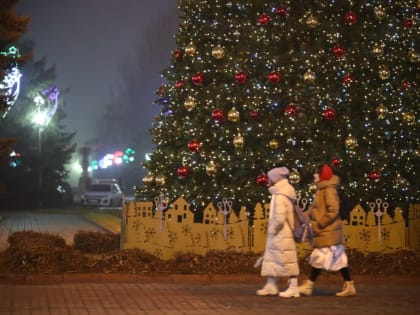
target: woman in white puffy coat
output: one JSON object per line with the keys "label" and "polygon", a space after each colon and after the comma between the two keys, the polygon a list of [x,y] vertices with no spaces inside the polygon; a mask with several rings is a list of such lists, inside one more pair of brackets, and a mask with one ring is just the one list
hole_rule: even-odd
{"label": "woman in white puffy coat", "polygon": [[[299,269],[297,257],[296,246],[293,235],[292,229],[294,222],[293,207],[289,198],[295,199],[296,195],[294,187],[288,182],[289,170],[285,167],[279,167],[271,170],[267,173],[270,187],[269,191],[272,196],[270,204],[266,245],[262,263],[261,275],[268,278],[264,287],[256,292],[259,295],[278,295],[281,297],[299,297],[297,278],[299,274]],[[277,282],[277,277],[288,277],[288,289],[279,293]]]}

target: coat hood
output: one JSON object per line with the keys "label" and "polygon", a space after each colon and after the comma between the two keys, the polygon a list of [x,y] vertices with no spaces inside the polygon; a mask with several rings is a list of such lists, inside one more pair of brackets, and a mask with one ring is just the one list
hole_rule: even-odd
{"label": "coat hood", "polygon": [[284,194],[293,199],[297,198],[296,197],[295,189],[293,187],[289,182],[288,179],[281,179],[274,185],[269,188],[269,192],[272,194],[280,194],[278,193]]}

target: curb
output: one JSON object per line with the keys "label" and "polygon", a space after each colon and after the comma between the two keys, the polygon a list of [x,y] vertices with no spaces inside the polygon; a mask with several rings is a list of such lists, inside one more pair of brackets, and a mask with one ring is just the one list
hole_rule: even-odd
{"label": "curb", "polygon": [[228,275],[220,274],[204,274],[200,275],[194,274],[165,274],[161,275],[157,274],[150,275],[138,274],[94,274],[72,273],[65,273],[61,274],[0,274],[0,284],[23,284],[28,285],[51,284],[74,283],[182,283],[199,284],[222,283],[261,283],[265,279],[259,275],[249,274]]}
{"label": "curb", "polygon": [[[149,283],[188,284],[225,284],[229,283],[262,285],[265,281],[265,278],[258,274],[133,274],[111,273],[106,274],[94,273],[65,273],[61,274],[0,274],[0,285],[42,285],[55,284],[78,283],[140,283],[145,284]],[[382,275],[354,275],[354,281],[358,283],[400,283],[416,285],[420,287],[420,276]],[[335,274],[325,274],[320,281],[322,283],[331,283],[342,284],[342,280],[341,275]],[[307,275],[300,275],[299,281],[306,279]]]}

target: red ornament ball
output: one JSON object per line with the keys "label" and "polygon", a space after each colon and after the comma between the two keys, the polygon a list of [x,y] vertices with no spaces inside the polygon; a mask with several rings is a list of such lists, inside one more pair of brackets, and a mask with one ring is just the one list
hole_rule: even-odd
{"label": "red ornament ball", "polygon": [[183,87],[184,86],[184,82],[181,80],[180,80],[175,83],[175,87],[179,89]]}
{"label": "red ornament ball", "polygon": [[200,146],[201,146],[199,141],[195,139],[193,140],[191,140],[188,144],[188,149],[192,152],[197,152],[199,150]]}
{"label": "red ornament ball", "polygon": [[269,73],[267,77],[269,82],[272,84],[276,84],[280,82],[281,78],[281,77],[277,72],[273,71],[274,72]]}
{"label": "red ornament ball", "polygon": [[177,172],[179,177],[182,178],[186,178],[188,175],[189,171],[187,166],[180,166],[179,168],[178,166]]}
{"label": "red ornament ball", "polygon": [[291,117],[295,118],[297,115],[298,110],[296,105],[292,104],[290,104],[286,106],[285,110],[285,114]]}
{"label": "red ornament ball", "polygon": [[156,93],[158,93],[156,94],[162,97],[165,96],[167,91],[165,86],[163,85],[161,86],[160,86]]}
{"label": "red ornament ball", "polygon": [[381,179],[381,175],[379,171],[378,170],[374,170],[372,171],[368,174],[368,178],[373,181],[377,181]]}
{"label": "red ornament ball", "polygon": [[349,86],[354,80],[353,76],[351,74],[347,74],[343,76],[343,84]]}
{"label": "red ornament ball", "polygon": [[339,58],[343,56],[345,52],[345,51],[344,47],[338,44],[333,47],[333,53],[335,57]]}
{"label": "red ornament ball", "polygon": [[288,12],[287,8],[283,7],[285,6],[282,6],[278,7],[276,11],[276,15],[280,17],[284,17],[288,16],[289,12]]}
{"label": "red ornament ball", "polygon": [[180,50],[177,50],[173,51],[173,58],[177,61],[182,61],[183,57],[183,52]]}
{"label": "red ornament ball", "polygon": [[335,118],[336,114],[336,112],[334,108],[328,107],[328,108],[324,110],[323,115],[323,117],[327,120],[333,120]]}
{"label": "red ornament ball", "polygon": [[260,116],[260,114],[258,110],[252,110],[250,113],[250,117],[255,120],[259,118]]}
{"label": "red ornament ball", "polygon": [[212,117],[215,122],[219,122],[223,120],[224,118],[224,114],[222,109],[219,108],[214,110],[213,111],[211,115]]}
{"label": "red ornament ball", "polygon": [[263,14],[259,16],[258,21],[260,25],[265,25],[269,23],[270,21],[270,17],[268,15],[264,14]]}
{"label": "red ornament ball", "polygon": [[247,77],[246,73],[241,71],[241,72],[236,73],[235,75],[235,79],[237,83],[242,84],[246,83],[247,79]]}
{"label": "red ornament ball", "polygon": [[263,173],[259,175],[258,176],[256,180],[256,183],[259,185],[263,186],[267,186],[268,184],[268,176],[264,173]]}
{"label": "red ornament ball", "polygon": [[410,28],[414,25],[413,20],[409,19],[408,19],[404,21],[404,25],[406,28]]}
{"label": "red ornament ball", "polygon": [[357,23],[357,17],[354,12],[351,11],[349,12],[345,15],[345,22],[349,25],[353,25]]}
{"label": "red ornament ball", "polygon": [[409,89],[411,85],[410,82],[405,80],[404,82],[403,80],[403,87],[405,90]]}
{"label": "red ornament ball", "polygon": [[336,167],[340,166],[341,162],[340,159],[336,158],[335,158],[331,161],[331,165],[335,167]]}
{"label": "red ornament ball", "polygon": [[192,78],[192,82],[196,85],[201,85],[204,81],[204,77],[202,73],[197,73],[195,74],[194,74]]}

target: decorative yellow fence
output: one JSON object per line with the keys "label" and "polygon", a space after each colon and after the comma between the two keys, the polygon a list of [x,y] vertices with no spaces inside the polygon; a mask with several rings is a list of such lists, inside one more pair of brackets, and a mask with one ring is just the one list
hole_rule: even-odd
{"label": "decorative yellow fence", "polygon": [[[139,248],[163,259],[173,258],[176,254],[190,252],[204,255],[210,250],[230,250],[238,252],[250,252],[259,253],[264,251],[266,236],[269,204],[256,204],[253,213],[252,226],[249,225],[249,211],[244,207],[235,212],[230,201],[224,200],[217,204],[217,208],[211,203],[204,209],[202,222],[194,222],[194,213],[190,211],[188,202],[181,197],[171,204],[167,210],[162,198],[157,197],[155,202],[147,201],[131,201],[124,204],[121,240],[123,249],[134,248]],[[351,212],[349,222],[344,221],[344,233],[347,248],[354,248],[365,252],[380,251],[387,252],[405,248],[420,250],[420,205],[413,205],[409,208],[408,223],[404,220],[402,210],[397,208],[393,217],[388,214],[388,204],[379,199],[374,202],[370,202],[367,212],[358,204]],[[298,244],[298,251],[301,256],[311,250],[308,244]]]}

